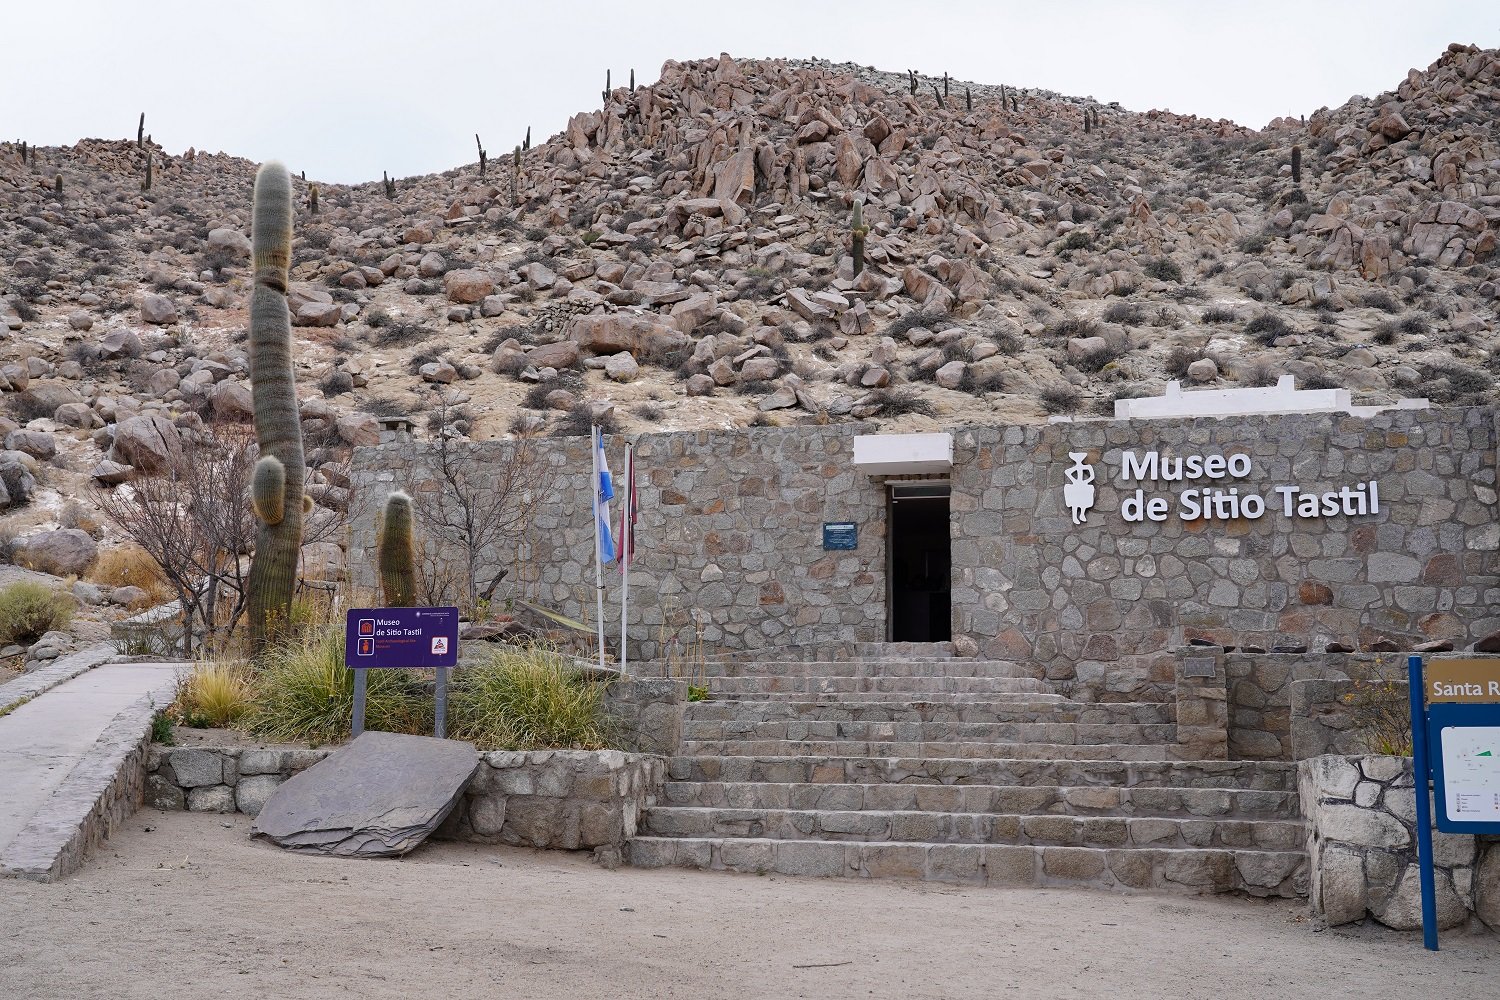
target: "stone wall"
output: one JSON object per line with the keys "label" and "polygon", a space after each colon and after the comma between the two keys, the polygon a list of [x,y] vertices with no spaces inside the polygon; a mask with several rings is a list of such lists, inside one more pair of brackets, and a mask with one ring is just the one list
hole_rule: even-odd
{"label": "stone wall", "polygon": [[629,752],[674,756],[679,753],[683,737],[688,693],[686,681],[657,678],[613,681],[606,688],[604,709],[614,728],[612,744]]}
{"label": "stone wall", "polygon": [[[671,642],[691,643],[700,635],[707,649],[754,649],[781,645],[878,641],[885,639],[884,490],[851,467],[852,439],[859,428],[850,426],[644,435],[637,440],[638,497],[637,557],[631,568],[631,659],[650,660],[672,652]],[[593,621],[595,610],[588,439],[574,438],[539,442],[552,496],[537,516],[532,535],[488,556],[517,568],[497,594],[535,600],[571,616]],[[373,551],[375,514],[388,491],[399,487],[415,493],[436,489],[429,448],[420,442],[399,442],[357,450],[351,480],[352,552]],[[858,548],[852,551],[823,552],[820,533],[825,520],[859,523]],[[608,568],[607,636],[618,636],[619,572]],[[501,462],[515,447],[506,441],[466,445],[479,462]],[[374,563],[356,559],[350,569],[357,588],[374,591]],[[607,440],[611,461],[624,458],[621,439]]]}
{"label": "stone wall", "polygon": [[[1299,763],[1299,789],[1302,811],[1308,822],[1311,879],[1310,896],[1313,909],[1333,925],[1364,919],[1367,914],[1386,926],[1407,931],[1421,928],[1420,882],[1416,854],[1416,811],[1411,758],[1325,755]],[[1434,833],[1434,861],[1438,924],[1445,929],[1465,924],[1473,914],[1493,930],[1500,931],[1500,838]]]}
{"label": "stone wall", "polygon": [[[1104,421],[957,430],[951,504],[953,629],[990,658],[1031,661],[1038,672],[1083,695],[1120,699],[1170,696],[1175,680],[1170,648],[1196,636],[1227,644],[1321,648],[1332,640],[1362,645],[1387,637],[1403,648],[1433,638],[1465,644],[1500,629],[1500,589],[1479,582],[1493,571],[1500,530],[1496,515],[1494,410],[1392,410],[1367,418],[1336,414],[1151,421]],[[673,641],[701,636],[709,652],[884,640],[886,633],[885,486],[852,468],[852,439],[864,427],[849,425],[641,435],[636,449],[641,476],[638,560],[632,572],[632,659],[659,658]],[[1153,450],[1167,456],[1249,454],[1254,469],[1243,481],[1220,481],[1273,499],[1277,484],[1318,491],[1378,480],[1381,512],[1364,516],[1284,517],[1278,507],[1258,519],[1125,521],[1120,506],[1138,484],[1159,497],[1208,483],[1122,483],[1121,452]],[[593,615],[588,442],[582,438],[540,441],[554,491],[531,537],[490,556],[517,566],[506,592],[531,596],[574,616]],[[353,465],[353,552],[368,551],[374,539],[373,513],[390,489],[434,490],[427,444],[402,442],[357,450]],[[1084,523],[1073,524],[1062,494],[1071,453],[1080,453],[1096,469],[1095,502]],[[858,548],[848,552],[822,552],[821,525],[828,520],[858,524]],[[504,455],[511,443],[469,445],[483,461]],[[617,575],[610,571],[610,634],[617,634]],[[373,568],[356,561],[355,582],[373,588]]]}
{"label": "stone wall", "polygon": [[[460,806],[437,833],[440,838],[558,849],[620,848],[634,834],[642,808],[654,801],[666,772],[662,758],[612,751],[482,752],[479,768]],[[334,748],[311,749],[293,748],[166,747],[152,744],[145,760],[145,802],[155,808],[256,815],[279,783],[328,756]]]}
{"label": "stone wall", "polygon": [[[1490,608],[1500,605],[1500,590],[1475,581],[1492,572],[1500,531],[1495,509],[1495,419],[1491,408],[1385,412],[1369,418],[1333,414],[1152,421],[1110,421],[966,430],[957,435],[953,483],[954,631],[974,636],[984,654],[999,658],[1033,658],[1053,677],[1103,697],[1136,695],[1172,683],[1173,667],[1159,652],[1195,636],[1226,644],[1321,648],[1331,640],[1363,645],[1385,636],[1404,646],[1439,637],[1463,645],[1500,628]],[[1220,483],[1270,495],[1277,484],[1328,491],[1372,479],[1379,481],[1381,512],[1365,517],[1284,518],[1278,509],[1256,519],[1125,522],[1121,502],[1140,485],[1149,497],[1208,484],[1204,481],[1164,484],[1120,483],[1121,452],[1152,449],[1169,456],[1249,454],[1253,473],[1242,482]],[[1070,453],[1082,453],[1097,472],[1094,506],[1081,526],[1072,523],[1062,495]]]}

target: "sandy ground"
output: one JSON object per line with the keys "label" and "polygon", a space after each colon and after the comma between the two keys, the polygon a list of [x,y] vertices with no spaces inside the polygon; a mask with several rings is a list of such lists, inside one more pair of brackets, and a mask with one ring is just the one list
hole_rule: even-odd
{"label": "sandy ground", "polygon": [[958,889],[916,884],[756,877],[685,871],[604,871],[579,856],[452,844],[430,845],[403,861],[354,861],[298,856],[249,840],[247,818],[143,812],[81,873],[56,886],[0,881],[0,994],[8,998],[437,997],[927,998],[1014,996],[1020,998],[1493,998],[1500,936],[1445,934],[1442,954],[1424,954],[1418,937],[1369,928],[1317,932],[1299,906],[1224,898],[1128,897],[1079,891]]}

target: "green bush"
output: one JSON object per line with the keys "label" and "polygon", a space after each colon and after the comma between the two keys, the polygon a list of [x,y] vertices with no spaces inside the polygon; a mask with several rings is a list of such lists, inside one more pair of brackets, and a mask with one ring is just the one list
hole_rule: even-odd
{"label": "green bush", "polygon": [[[314,745],[340,741],[350,736],[352,725],[354,673],[344,665],[344,628],[340,626],[311,630],[268,651],[255,683],[254,703],[244,721],[249,729],[264,739],[280,742],[306,742]],[[431,732],[434,708],[432,699],[417,675],[407,670],[367,670],[366,729],[418,734]]]}
{"label": "green bush", "polygon": [[21,581],[0,590],[0,646],[16,643],[29,643],[39,639],[45,632],[65,629],[72,619],[73,602],[70,596],[39,583]]}
{"label": "green bush", "polygon": [[608,728],[603,709],[604,684],[586,680],[557,653],[542,647],[510,648],[495,653],[487,664],[462,669],[455,679],[451,700],[449,733],[455,738],[470,741],[482,750],[601,749],[609,743]]}

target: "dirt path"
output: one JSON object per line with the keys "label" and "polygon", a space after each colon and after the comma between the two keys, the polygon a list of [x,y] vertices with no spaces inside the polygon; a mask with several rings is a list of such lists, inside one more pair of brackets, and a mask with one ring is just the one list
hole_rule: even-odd
{"label": "dirt path", "polygon": [[1120,896],[1074,891],[951,889],[912,884],[766,878],[670,870],[604,872],[579,856],[449,844],[430,846],[397,863],[299,857],[249,840],[246,818],[141,812],[101,857],[60,885],[0,882],[0,993],[18,998],[370,997],[681,998],[1094,998],[1474,998],[1493,996],[1500,937],[1447,934],[1443,954],[1425,955],[1416,936],[1365,929],[1316,933],[1297,907],[1239,900]]}

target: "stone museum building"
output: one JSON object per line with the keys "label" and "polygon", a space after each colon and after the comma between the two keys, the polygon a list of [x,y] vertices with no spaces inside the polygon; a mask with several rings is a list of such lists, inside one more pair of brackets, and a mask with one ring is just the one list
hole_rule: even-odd
{"label": "stone museum building", "polygon": [[[951,642],[958,653],[1026,663],[1080,696],[1137,700],[1173,679],[1169,651],[1195,639],[1260,651],[1405,650],[1446,639],[1461,649],[1500,629],[1493,564],[1500,535],[1496,506],[1496,420],[1491,408],[1443,409],[1407,406],[1362,413],[1339,410],[964,427],[936,433],[883,436],[857,424],[649,434],[638,437],[639,515],[629,603],[631,660],[662,657],[663,643],[690,631],[710,654],[890,641]],[[592,621],[594,594],[587,439],[544,439],[531,443],[551,473],[549,494],[528,537],[498,556],[518,567],[506,591]],[[430,444],[403,437],[356,454],[353,552],[370,551],[375,512],[389,489],[431,490]],[[618,572],[606,569],[608,635],[618,636]],[[1340,392],[1296,392],[1279,404],[1312,409]],[[499,460],[514,442],[469,444],[480,462]],[[356,563],[356,584],[374,585],[373,566]],[[1227,394],[1188,393],[1200,410]],[[622,442],[607,444],[618,482]],[[1173,397],[1119,404],[1142,409]]]}

